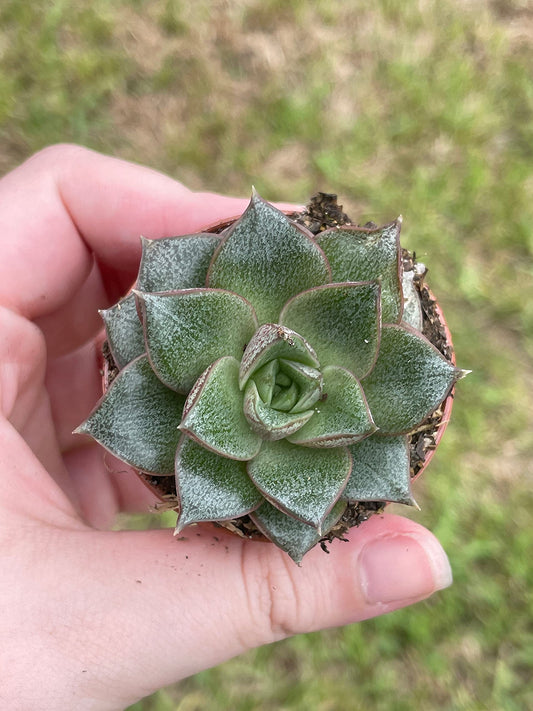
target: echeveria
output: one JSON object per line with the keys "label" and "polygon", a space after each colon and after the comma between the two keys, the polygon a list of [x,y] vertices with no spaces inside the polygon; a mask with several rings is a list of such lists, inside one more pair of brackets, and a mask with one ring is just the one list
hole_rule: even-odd
{"label": "echeveria", "polygon": [[177,531],[194,522],[231,521],[248,514],[258,529],[298,561],[338,522],[348,502],[367,501],[412,503],[407,437],[445,398],[462,373],[421,334],[421,313],[411,281],[403,279],[399,238],[400,220],[380,228],[362,228],[349,225],[326,230],[315,235],[254,194],[246,212],[219,235],[206,233],[143,241],[143,256],[135,289],[115,307],[103,312],[108,342],[119,373],[94,411],[80,428],[129,465],[157,477],[176,476]]}

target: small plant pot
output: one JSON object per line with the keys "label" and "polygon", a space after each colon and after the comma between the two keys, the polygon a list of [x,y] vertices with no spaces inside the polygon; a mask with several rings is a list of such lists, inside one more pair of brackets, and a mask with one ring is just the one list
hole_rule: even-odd
{"label": "small plant pot", "polygon": [[[162,288],[151,284],[140,266],[138,289],[104,314],[108,338],[103,345],[103,398],[79,430],[90,434],[126,463],[133,462],[119,452],[131,418],[122,416],[124,391],[131,407],[138,401],[135,379],[139,379],[145,411],[156,393],[159,442],[177,442],[177,450],[158,444],[165,457],[160,469],[135,466],[136,473],[158,500],[155,509],[174,509],[178,514],[178,530],[192,523],[212,522],[242,537],[271,540],[299,562],[307,550],[319,543],[324,547],[392,502],[414,504],[410,485],[430,463],[450,418],[455,382],[464,373],[456,368],[451,335],[441,310],[424,280],[426,269],[399,245],[400,220],[380,228],[372,223],[355,226],[336,203],[336,196],[317,194],[303,212],[284,212],[288,220],[254,194],[247,213],[209,225],[201,234],[167,240],[169,250],[185,249],[183,239],[193,240],[197,253],[211,244],[207,275],[177,288],[175,274]],[[233,258],[220,257],[232,235],[240,259],[253,260],[261,253],[265,231],[270,241],[264,249],[293,254],[282,239],[295,240],[304,255],[312,252],[313,269],[324,269],[314,283],[295,286],[301,275],[285,264],[281,284],[282,293],[260,284],[263,301],[253,301],[255,271],[250,266],[243,293],[232,285]],[[173,336],[159,347],[159,331],[150,331],[152,301],[163,330],[176,328],[166,309],[174,303],[180,316],[194,299],[201,300],[201,314],[225,301],[220,316],[212,317],[208,330],[193,331],[188,320],[180,327],[193,336],[177,336],[178,350],[185,337],[187,348],[175,357]],[[199,470],[201,483],[216,492],[221,481],[227,486],[225,511],[232,510],[234,496],[242,513],[208,518],[200,489],[195,492]],[[364,249],[363,264],[371,252],[378,277],[343,276],[343,242],[352,257]],[[225,332],[223,348],[233,348],[233,352],[199,366],[205,354],[195,343],[207,340],[212,353],[221,351],[216,338]],[[122,339],[136,351],[119,362],[115,337]],[[210,404],[211,392],[225,399],[222,421]],[[179,427],[166,425],[178,402],[183,410]],[[231,347],[233,334],[245,323],[248,334]],[[157,241],[143,245],[143,261],[147,250],[166,250]],[[170,346],[176,368],[165,371]],[[230,285],[219,284],[217,270],[223,269]],[[334,340],[330,337],[331,323],[342,323]],[[167,270],[168,255],[157,263],[157,270]],[[327,308],[347,308],[342,319]],[[244,320],[234,319],[232,309],[245,313]],[[390,410],[389,386],[397,400]],[[195,374],[189,381],[181,380],[188,369]],[[307,270],[305,257],[301,257],[300,270]],[[144,424],[151,426],[149,415],[142,414]],[[277,479],[269,490],[271,471]],[[117,375],[121,376],[120,386],[112,386]],[[115,440],[107,434],[117,426]],[[247,246],[252,233],[256,247]],[[134,321],[135,339],[129,334]]]}

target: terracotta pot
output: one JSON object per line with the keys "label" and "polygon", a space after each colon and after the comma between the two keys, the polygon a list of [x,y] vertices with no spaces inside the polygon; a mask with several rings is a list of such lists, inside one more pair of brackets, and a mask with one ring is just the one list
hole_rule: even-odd
{"label": "terracotta pot", "polygon": [[[443,436],[450,419],[454,400],[455,386],[453,386],[444,401],[444,405],[440,423],[434,435],[434,447],[427,450],[424,464],[420,470],[412,477],[412,481],[418,479],[430,463]],[[456,366],[455,353],[453,347],[452,336],[442,310],[430,290],[430,294],[435,303],[434,307],[446,335],[446,342],[450,349],[451,353],[450,361]]]}

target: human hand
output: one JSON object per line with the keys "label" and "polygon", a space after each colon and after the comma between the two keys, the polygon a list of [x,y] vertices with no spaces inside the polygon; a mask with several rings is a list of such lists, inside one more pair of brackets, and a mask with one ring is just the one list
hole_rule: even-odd
{"label": "human hand", "polygon": [[114,469],[100,447],[70,433],[87,415],[102,391],[97,362],[97,337],[102,325],[97,310],[108,307],[129,289],[135,277],[140,256],[140,233],[151,238],[197,231],[216,220],[241,213],[248,201],[193,192],[162,174],[73,146],[56,146],[42,151],[0,181],[0,556],[0,698],[3,707],[16,710],[121,709],[153,691],[256,646],[295,634],[358,621],[411,604],[450,584],[452,575],[445,555],[435,537],[416,523],[393,515],[376,516],[350,533],[350,543],[335,541],[328,556],[317,548],[307,554],[300,568],[270,543],[244,540],[208,526],[191,527],[179,541],[168,531],[108,531],[118,511],[146,511],[154,499],[141,482],[121,464]]}

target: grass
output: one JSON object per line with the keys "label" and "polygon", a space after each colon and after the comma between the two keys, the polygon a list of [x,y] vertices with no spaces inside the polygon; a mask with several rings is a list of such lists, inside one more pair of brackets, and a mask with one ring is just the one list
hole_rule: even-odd
{"label": "grass", "polygon": [[357,626],[299,637],[250,653],[137,703],[129,711],[245,711],[274,709],[332,711],[342,708],[383,710],[518,711],[533,706],[533,619],[531,551],[533,547],[533,392],[531,388],[533,344],[533,17],[524,0],[347,1],[342,3],[269,0],[179,2],[175,0],[95,0],[90,4],[61,1],[29,4],[5,0],[0,7],[0,171],[7,171],[40,147],[56,141],[72,141],[156,167],[198,188],[246,194],[253,183],[266,198],[303,201],[317,189],[338,192],[346,209],[357,221],[387,221],[402,212],[407,243],[430,268],[429,278],[453,329],[459,364],[475,371],[460,387],[453,422],[429,472],[416,488],[423,511],[415,518],[435,531],[451,555],[455,586],[423,604]]}

